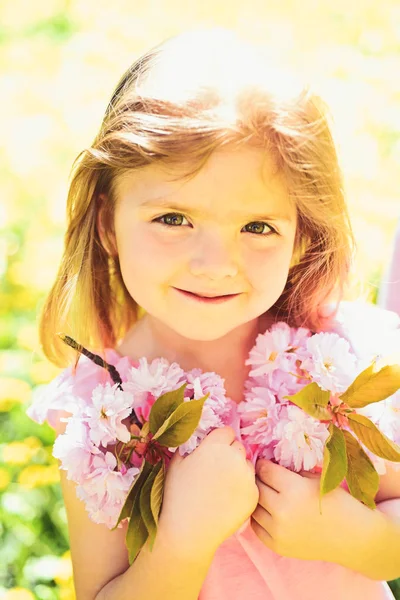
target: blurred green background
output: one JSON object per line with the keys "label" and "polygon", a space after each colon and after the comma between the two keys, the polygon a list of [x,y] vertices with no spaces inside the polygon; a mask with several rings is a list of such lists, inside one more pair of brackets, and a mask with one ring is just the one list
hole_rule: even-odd
{"label": "blurred green background", "polygon": [[[0,538],[0,599],[13,600],[69,600],[74,598],[65,511],[60,490],[57,464],[51,455],[54,433],[48,425],[38,426],[24,414],[34,388],[46,383],[59,372],[41,355],[36,332],[38,311],[55,275],[61,253],[69,170],[75,156],[93,140],[113,88],[124,71],[141,53],[162,40],[188,28],[219,25],[239,30],[246,38],[269,45],[272,57],[310,80],[329,104],[334,118],[333,129],[344,174],[350,211],[359,248],[353,277],[359,294],[375,303],[379,284],[389,256],[399,210],[398,179],[400,164],[400,5],[397,0],[329,3],[312,0],[293,1],[231,0],[224,2],[169,0],[122,1],[3,0],[0,5],[1,116],[0,205]],[[400,600],[400,583],[390,582]]]}

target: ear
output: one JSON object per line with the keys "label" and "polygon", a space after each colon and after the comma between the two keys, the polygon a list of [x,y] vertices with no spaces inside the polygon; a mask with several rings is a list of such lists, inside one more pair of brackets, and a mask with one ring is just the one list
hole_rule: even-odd
{"label": "ear", "polygon": [[109,198],[104,194],[100,194],[98,197],[99,208],[97,213],[96,224],[101,244],[104,249],[109,256],[115,257],[118,255],[112,215],[112,211]]}

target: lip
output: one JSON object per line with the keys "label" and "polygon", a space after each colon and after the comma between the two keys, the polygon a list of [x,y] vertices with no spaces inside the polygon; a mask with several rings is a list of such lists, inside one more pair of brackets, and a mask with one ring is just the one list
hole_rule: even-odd
{"label": "lip", "polygon": [[216,304],[225,303],[234,298],[240,295],[239,293],[223,295],[219,296],[201,296],[193,292],[191,292],[177,288],[173,288],[182,295],[188,298],[197,302],[208,304]]}

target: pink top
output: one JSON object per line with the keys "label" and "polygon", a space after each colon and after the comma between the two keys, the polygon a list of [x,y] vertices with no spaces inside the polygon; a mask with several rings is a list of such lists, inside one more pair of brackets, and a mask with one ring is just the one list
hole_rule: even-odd
{"label": "pink top", "polygon": [[[251,527],[249,518],[244,525],[218,548],[201,589],[199,600],[318,600],[393,600],[394,596],[386,582],[373,580],[335,563],[294,559],[278,555],[264,545]],[[400,319],[395,313],[383,310],[371,305],[356,303],[342,303],[334,324],[330,329],[349,339],[354,353],[367,359],[384,350],[392,344],[394,334],[399,343]],[[91,392],[97,383],[105,381],[108,376],[105,370],[83,357],[77,368],[76,375],[72,376],[71,368],[66,369],[46,387],[46,391],[28,408],[27,415],[42,424],[45,420],[54,428],[61,416],[69,416],[69,410],[74,404],[74,395],[90,399]],[[131,364],[127,357],[122,358],[115,350],[106,350],[106,360],[115,365],[122,377]]]}
{"label": "pink top", "polygon": [[219,547],[215,555],[202,587],[199,600],[322,600],[393,600],[394,597],[387,583],[370,579],[363,575],[337,564],[320,561],[312,561],[289,558],[278,555],[265,546],[254,532],[249,521]]}

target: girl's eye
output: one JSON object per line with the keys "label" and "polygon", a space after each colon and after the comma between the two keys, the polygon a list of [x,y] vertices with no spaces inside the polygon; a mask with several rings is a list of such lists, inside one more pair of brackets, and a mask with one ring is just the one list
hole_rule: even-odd
{"label": "girl's eye", "polygon": [[154,218],[154,222],[158,222],[164,225],[172,227],[183,225],[183,220],[187,221],[185,217],[181,214],[177,213],[171,213],[164,215],[155,219]]}
{"label": "girl's eye", "polygon": [[[274,233],[276,233],[274,229],[266,223],[264,222],[252,222],[247,224],[244,228],[245,230],[247,227],[247,232],[260,235],[270,235]],[[265,231],[267,227],[269,231]]]}
{"label": "girl's eye", "polygon": [[[178,213],[168,213],[157,218],[152,221],[157,222],[162,224],[168,227],[179,227],[183,225],[190,225],[186,218],[182,214]],[[246,232],[258,235],[263,235],[265,236],[274,234],[276,232],[271,226],[264,222],[260,221],[256,221],[247,224],[243,229]]]}

